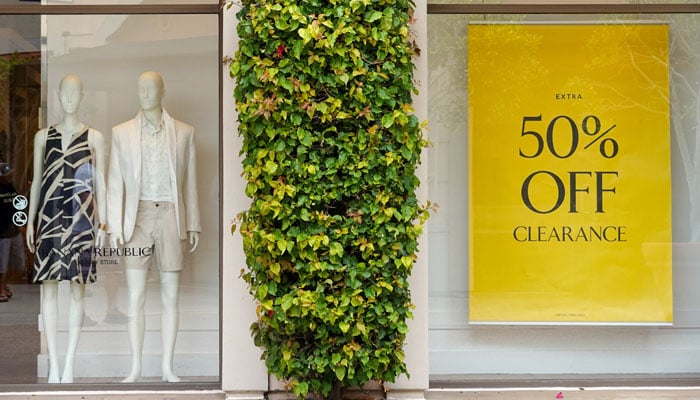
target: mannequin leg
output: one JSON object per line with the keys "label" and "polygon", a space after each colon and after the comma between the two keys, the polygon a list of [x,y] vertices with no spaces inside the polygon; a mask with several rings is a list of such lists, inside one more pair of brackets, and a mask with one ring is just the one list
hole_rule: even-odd
{"label": "mannequin leg", "polygon": [[48,383],[59,383],[59,371],[57,355],[56,338],[57,334],[58,300],[58,281],[54,280],[47,280],[42,282],[41,311],[43,325],[49,360],[49,366]]}
{"label": "mannequin leg", "polygon": [[85,308],[84,304],[85,292],[85,285],[75,282],[70,282],[70,301],[69,324],[69,336],[65,362],[61,383],[73,383],[73,363],[82,326],[85,315]]}
{"label": "mannequin leg", "polygon": [[145,327],[145,317],[144,312],[147,270],[135,269],[126,268],[125,273],[127,285],[129,306],[128,313],[129,317],[128,328],[131,352],[132,354],[132,366],[130,374],[121,382],[125,383],[137,382],[141,379],[142,361],[142,355]]}
{"label": "mannequin leg", "polygon": [[174,374],[173,369],[173,356],[179,321],[179,313],[178,309],[179,293],[180,271],[175,272],[161,272],[161,303],[162,307],[161,322],[162,354],[162,380],[170,382],[180,382],[181,378]]}

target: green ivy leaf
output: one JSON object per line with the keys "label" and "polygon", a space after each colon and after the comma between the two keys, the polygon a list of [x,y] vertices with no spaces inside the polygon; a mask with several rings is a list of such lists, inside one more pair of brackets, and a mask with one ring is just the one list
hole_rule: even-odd
{"label": "green ivy leaf", "polygon": [[394,124],[394,118],[393,114],[385,114],[382,118],[382,125],[383,127],[388,129],[389,128]]}
{"label": "green ivy leaf", "polygon": [[338,365],[334,367],[334,371],[336,376],[339,381],[343,381],[343,380],[345,377],[347,369],[346,367]]}
{"label": "green ivy leaf", "polygon": [[382,12],[374,10],[369,13],[368,14],[365,18],[365,20],[369,23],[375,22],[377,20],[381,18],[382,18]]}

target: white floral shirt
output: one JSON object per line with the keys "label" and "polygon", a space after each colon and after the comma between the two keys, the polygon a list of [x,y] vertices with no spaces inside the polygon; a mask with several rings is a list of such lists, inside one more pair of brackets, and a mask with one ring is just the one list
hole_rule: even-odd
{"label": "white floral shirt", "polygon": [[171,192],[170,170],[167,139],[164,125],[162,119],[156,127],[142,115],[141,134],[142,177],[141,182],[141,190],[140,199],[150,201],[173,201]]}

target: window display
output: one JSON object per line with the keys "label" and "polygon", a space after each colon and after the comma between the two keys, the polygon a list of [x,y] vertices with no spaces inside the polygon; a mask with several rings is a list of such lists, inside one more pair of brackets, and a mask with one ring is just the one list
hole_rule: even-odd
{"label": "window display", "polygon": [[[0,315],[5,333],[21,338],[13,374],[0,378],[0,384],[31,383],[128,383],[219,382],[219,213],[219,35],[217,14],[174,14],[57,15],[37,16],[33,21],[43,41],[27,37],[23,52],[8,48],[3,56],[8,72],[0,77],[0,180],[2,216],[0,279]],[[21,211],[13,200],[20,195],[27,199]],[[5,24],[19,31],[24,24]],[[23,218],[13,219],[18,212],[26,213]],[[0,343],[9,350],[12,342]],[[199,209],[199,200],[208,206]]]}

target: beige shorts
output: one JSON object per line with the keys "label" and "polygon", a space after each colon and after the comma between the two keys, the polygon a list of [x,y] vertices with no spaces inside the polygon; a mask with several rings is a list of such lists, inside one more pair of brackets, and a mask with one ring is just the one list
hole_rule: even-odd
{"label": "beige shorts", "polygon": [[153,262],[162,272],[180,271],[184,268],[183,241],[179,237],[175,211],[173,203],[167,202],[140,201],[136,218],[136,222],[132,238],[124,247],[132,249],[132,253],[124,256],[124,264],[127,269],[148,269]]}

